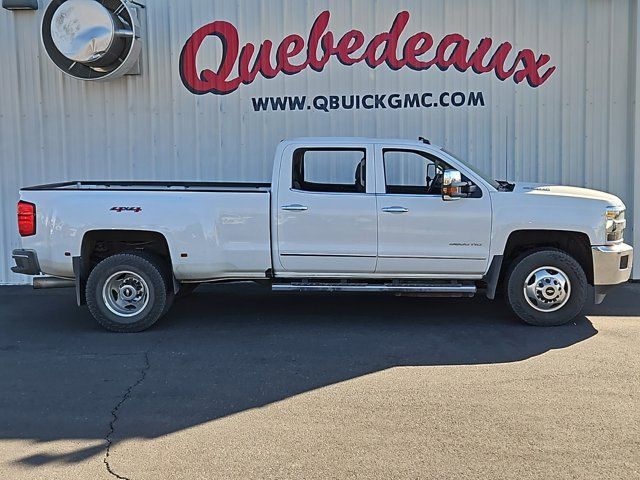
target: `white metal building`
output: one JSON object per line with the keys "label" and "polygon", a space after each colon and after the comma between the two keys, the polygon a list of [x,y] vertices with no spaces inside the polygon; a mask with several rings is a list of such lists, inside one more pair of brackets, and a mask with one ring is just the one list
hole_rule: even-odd
{"label": "white metal building", "polygon": [[[272,156],[278,142],[285,137],[343,135],[413,138],[423,135],[498,178],[571,184],[605,190],[622,197],[629,211],[626,241],[640,246],[640,52],[638,0],[391,0],[139,0],[101,0],[112,15],[119,44],[87,53],[65,44],[64,33],[54,28],[65,2],[90,3],[98,0],[4,0],[0,15],[0,226],[0,283],[25,282],[26,278],[10,273],[11,249],[19,247],[15,209],[19,186],[76,179],[270,181]],[[633,278],[640,278],[640,265],[637,261]]]}

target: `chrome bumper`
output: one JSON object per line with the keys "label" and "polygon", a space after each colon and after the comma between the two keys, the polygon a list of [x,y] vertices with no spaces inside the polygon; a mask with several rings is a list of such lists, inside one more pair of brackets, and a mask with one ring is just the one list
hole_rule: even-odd
{"label": "chrome bumper", "polygon": [[628,281],[630,277],[633,263],[633,248],[626,244],[622,243],[620,244],[601,246],[596,246],[592,247],[593,268],[594,276],[594,286],[615,285]]}

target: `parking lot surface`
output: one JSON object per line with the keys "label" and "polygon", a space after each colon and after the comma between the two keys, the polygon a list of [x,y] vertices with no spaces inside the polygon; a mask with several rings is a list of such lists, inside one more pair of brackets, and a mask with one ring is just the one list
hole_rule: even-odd
{"label": "parking lot surface", "polygon": [[138,334],[113,334],[99,329],[85,308],[77,308],[72,290],[34,291],[27,287],[1,287],[0,297],[0,478],[161,479],[488,478],[640,478],[640,284],[629,284],[613,292],[601,306],[590,307],[582,318],[559,328],[537,328],[520,324],[503,304],[482,299],[436,299],[369,296],[277,295],[257,286],[210,286],[175,304],[173,310],[151,330]]}

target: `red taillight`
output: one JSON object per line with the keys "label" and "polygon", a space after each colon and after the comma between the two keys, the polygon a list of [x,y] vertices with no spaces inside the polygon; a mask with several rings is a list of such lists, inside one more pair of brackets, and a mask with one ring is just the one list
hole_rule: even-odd
{"label": "red taillight", "polygon": [[17,206],[18,228],[20,235],[23,237],[35,235],[36,231],[36,220],[35,216],[36,212],[36,208],[34,204],[23,201],[19,201]]}

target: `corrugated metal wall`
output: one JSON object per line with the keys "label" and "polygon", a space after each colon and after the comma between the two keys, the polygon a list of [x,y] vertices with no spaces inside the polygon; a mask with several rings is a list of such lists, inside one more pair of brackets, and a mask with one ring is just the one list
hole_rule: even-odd
{"label": "corrugated metal wall", "polygon": [[[9,253],[20,244],[15,225],[15,203],[20,185],[80,179],[269,180],[276,143],[284,137],[324,135],[352,135],[413,138],[423,134],[498,178],[564,183],[606,190],[618,194],[635,213],[637,224],[640,191],[634,200],[634,178],[640,182],[640,150],[636,142],[638,111],[637,107],[638,29],[637,0],[543,0],[417,0],[413,1],[363,0],[279,0],[263,1],[181,0],[146,0],[144,27],[143,74],[103,83],[87,83],[64,76],[48,59],[38,39],[43,2],[38,12],[0,12],[0,186],[1,190],[0,283],[26,281],[9,271]],[[332,13],[329,27],[338,38],[355,27],[369,38],[388,30],[398,11],[409,10],[411,17],[402,39],[422,30],[431,33],[436,41],[451,32],[461,33],[475,46],[483,37],[512,42],[516,51],[525,48],[550,55],[557,69],[545,84],[533,89],[526,82],[500,81],[492,74],[462,73],[452,68],[444,72],[434,67],[420,72],[405,68],[394,72],[384,64],[374,70],[363,63],[348,67],[332,59],[321,73],[308,69],[296,75],[280,75],[268,81],[262,77],[228,95],[193,95],[180,81],[179,60],[183,44],[196,29],[214,20],[227,20],[237,26],[242,44],[272,38],[276,44],[286,35],[298,32],[305,40],[316,16],[326,8]],[[318,110],[255,112],[250,98],[263,96],[380,94],[445,91],[484,92],[485,107],[383,109],[322,112]],[[212,69],[221,58],[219,42],[206,40],[197,62]]]}

